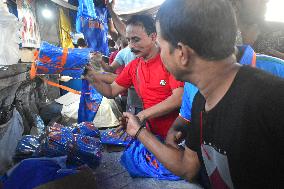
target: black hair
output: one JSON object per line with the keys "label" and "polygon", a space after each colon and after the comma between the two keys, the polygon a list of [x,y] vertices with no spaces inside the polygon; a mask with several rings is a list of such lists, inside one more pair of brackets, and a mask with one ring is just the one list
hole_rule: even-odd
{"label": "black hair", "polygon": [[133,17],[132,15],[128,21],[127,19],[126,25],[129,25],[140,26],[144,27],[145,30],[148,35],[153,34],[151,33],[156,33],[155,20],[149,15],[133,15]]}
{"label": "black hair", "polygon": [[106,5],[105,0],[93,0],[93,2],[96,8],[97,7],[106,7]]}
{"label": "black hair", "polygon": [[114,40],[110,39],[108,39],[108,43],[109,47],[115,47],[115,43]]}
{"label": "black hair", "polygon": [[165,40],[169,42],[172,47],[176,48],[178,43],[181,42],[190,47],[201,57],[208,60],[220,60],[225,58],[234,53],[237,30],[236,18],[231,3],[226,0],[166,0],[161,6],[157,14],[156,20],[160,25],[161,35]]}
{"label": "black hair", "polygon": [[84,39],[83,38],[79,38],[77,41],[77,46],[84,47],[88,46],[87,45]]}

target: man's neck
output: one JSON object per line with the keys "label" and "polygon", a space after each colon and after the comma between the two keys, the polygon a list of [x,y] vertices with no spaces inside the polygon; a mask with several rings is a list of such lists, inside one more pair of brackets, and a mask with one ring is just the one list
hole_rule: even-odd
{"label": "man's neck", "polygon": [[234,80],[235,77],[240,67],[240,65],[236,63],[236,59],[233,55],[228,58],[221,61],[217,61],[207,62],[202,63],[200,68],[195,69],[197,74],[193,75],[192,81],[199,89],[199,90],[206,100],[205,110],[208,111],[215,107],[217,104],[224,96],[229,89]]}
{"label": "man's neck", "polygon": [[145,57],[143,57],[145,61],[147,61],[157,56],[157,55],[160,51],[160,49],[157,45],[153,45],[153,47],[151,49],[150,53]]}

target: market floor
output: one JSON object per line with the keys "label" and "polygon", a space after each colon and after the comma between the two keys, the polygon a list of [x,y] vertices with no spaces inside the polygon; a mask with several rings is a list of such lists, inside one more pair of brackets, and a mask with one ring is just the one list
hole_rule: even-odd
{"label": "market floor", "polygon": [[191,184],[185,181],[163,181],[151,178],[131,178],[127,171],[123,168],[119,161],[122,154],[122,152],[111,152],[113,153],[104,152],[103,155],[102,162],[99,168],[95,170],[98,183],[98,188],[101,189],[201,189],[200,185],[195,184]]}

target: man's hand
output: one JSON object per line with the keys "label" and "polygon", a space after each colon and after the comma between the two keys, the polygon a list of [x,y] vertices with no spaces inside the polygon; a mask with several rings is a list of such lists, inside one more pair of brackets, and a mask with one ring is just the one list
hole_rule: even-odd
{"label": "man's hand", "polygon": [[189,127],[189,122],[185,121],[183,118],[179,117],[176,118],[178,119],[176,119],[171,127],[168,132],[165,142],[173,147],[178,148],[179,148],[178,144],[182,142],[185,138],[187,134],[187,127]]}
{"label": "man's hand", "polygon": [[115,0],[112,0],[110,3],[109,0],[106,0],[106,5],[109,10],[113,10],[115,4]]}
{"label": "man's hand", "polygon": [[97,82],[98,80],[97,76],[95,75],[97,74],[94,68],[91,64],[87,64],[85,68],[85,72],[83,78],[84,79],[88,80],[91,84],[92,82],[92,84]]}
{"label": "man's hand", "polygon": [[126,112],[124,112],[123,115],[123,117],[120,123],[121,123],[121,124],[120,128],[124,128],[129,135],[133,137],[134,137],[141,126],[141,122],[138,117],[130,113]]}
{"label": "man's hand", "polygon": [[178,144],[184,139],[185,135],[180,131],[174,130],[172,127],[168,132],[165,142],[167,144],[173,147],[178,149],[179,148]]}
{"label": "man's hand", "polygon": [[145,117],[144,111],[139,112],[136,116],[139,118],[139,119],[142,124],[146,119],[146,115]]}

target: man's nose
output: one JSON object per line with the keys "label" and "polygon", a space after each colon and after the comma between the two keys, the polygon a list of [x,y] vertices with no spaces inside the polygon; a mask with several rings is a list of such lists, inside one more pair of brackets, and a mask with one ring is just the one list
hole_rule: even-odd
{"label": "man's nose", "polygon": [[135,43],[134,43],[131,41],[130,40],[128,44],[130,48],[135,48],[136,47]]}

